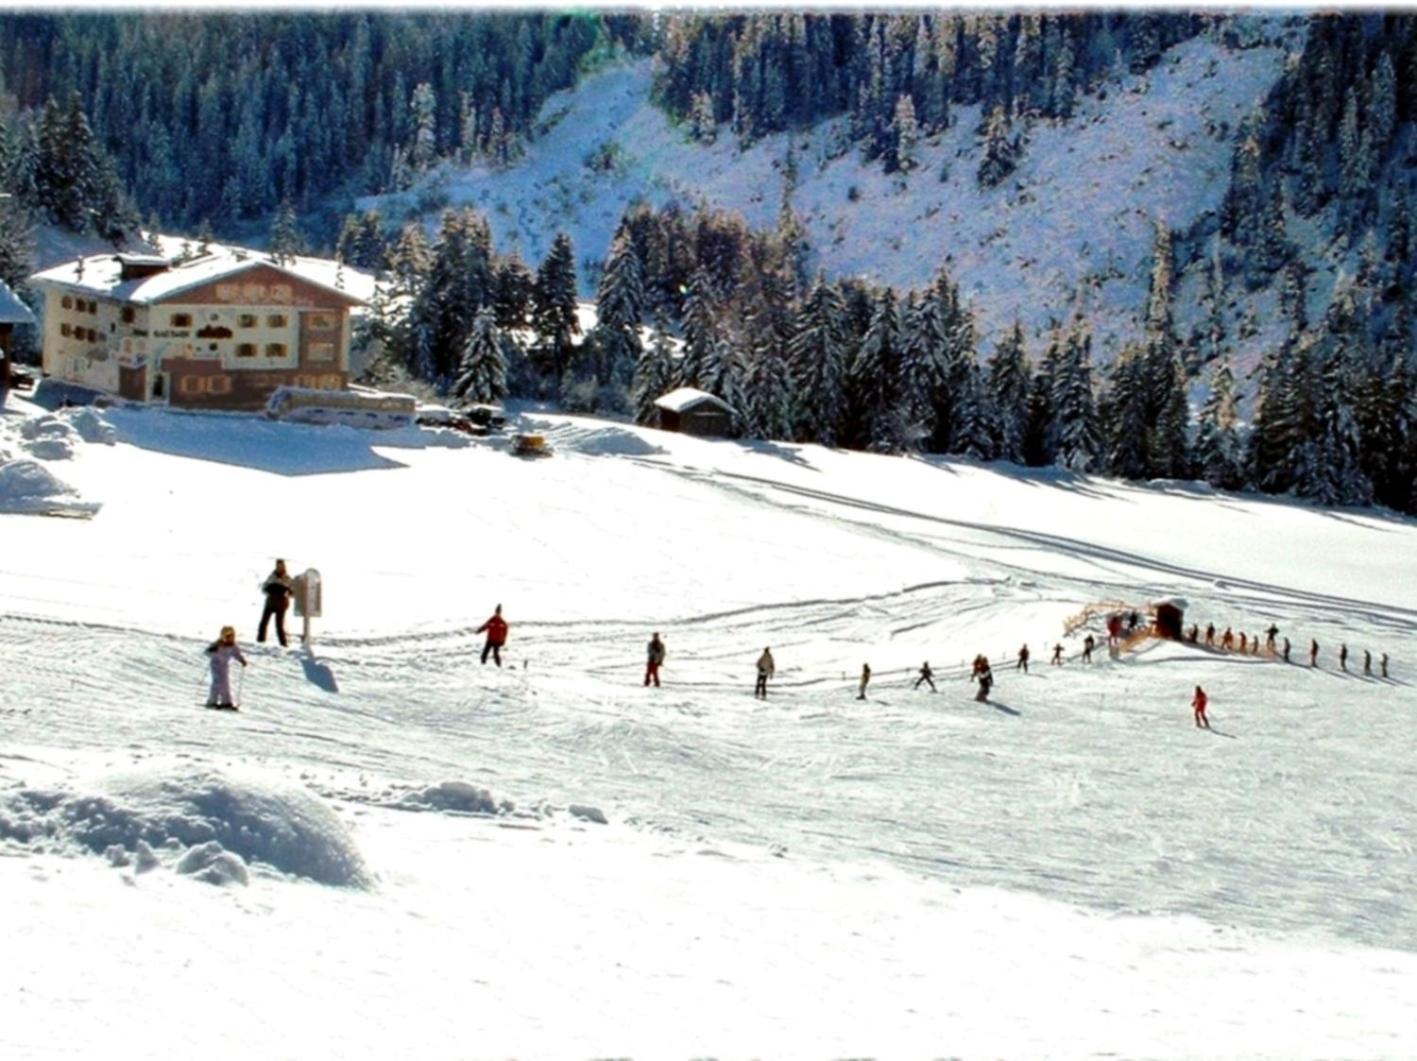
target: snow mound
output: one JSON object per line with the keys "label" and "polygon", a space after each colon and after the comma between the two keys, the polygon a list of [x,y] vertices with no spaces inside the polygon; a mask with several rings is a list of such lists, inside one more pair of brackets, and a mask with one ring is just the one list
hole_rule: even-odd
{"label": "snow mound", "polygon": [[97,504],[77,500],[77,491],[33,460],[16,460],[0,466],[0,513],[91,516],[101,507]]}
{"label": "snow mound", "polygon": [[568,811],[573,817],[598,824],[609,824],[605,814],[599,808],[589,805],[573,804],[568,807]]}
{"label": "snow mound", "polygon": [[117,438],[116,428],[95,409],[91,407],[64,410],[60,415],[67,419],[72,428],[84,442],[111,445],[115,445]]}
{"label": "snow mound", "polygon": [[508,813],[515,809],[510,801],[496,801],[488,790],[461,781],[445,781],[436,785],[405,795],[400,804],[409,808],[484,814]]}
{"label": "snow mound", "polygon": [[175,872],[217,884],[247,883],[247,863],[260,863],[289,876],[337,886],[368,887],[372,879],[348,831],[326,804],[307,792],[259,779],[234,779],[210,770],[183,774],[123,776],[106,780],[96,794],[19,788],[0,797],[0,838],[42,850],[63,852],[76,849],[103,855],[115,866],[134,861],[140,871],[153,866],[156,850],[169,853]]}
{"label": "snow mound", "polygon": [[589,427],[578,425],[567,425],[548,432],[548,439],[556,450],[595,456],[650,456],[664,453],[665,449],[650,442],[633,429],[617,426]]}
{"label": "snow mound", "polygon": [[46,415],[26,420],[20,427],[20,435],[25,441],[25,446],[33,455],[42,459],[55,460],[72,458],[77,445],[81,440],[81,436],[69,422],[55,415]]}

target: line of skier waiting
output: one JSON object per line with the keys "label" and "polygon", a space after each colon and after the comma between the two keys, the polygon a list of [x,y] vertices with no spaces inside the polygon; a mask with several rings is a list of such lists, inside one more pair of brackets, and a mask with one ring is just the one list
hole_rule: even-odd
{"label": "line of skier waiting", "polygon": [[[234,660],[244,668],[248,663],[236,642],[235,628],[226,625],[206,651],[210,658],[211,686],[207,707],[232,709],[237,705],[230,686],[230,663]],[[274,570],[260,586],[265,599],[256,641],[264,643],[272,619],[280,645],[287,646],[284,618],[294,589],[283,559],[276,559]],[[1237,636],[1229,626],[1218,637],[1214,623],[1207,624],[1203,642],[1207,648],[1243,654],[1260,655],[1260,638],[1241,631]],[[502,615],[502,604],[496,604],[493,614],[474,632],[487,634],[480,659],[484,666],[491,657],[499,668],[502,664],[501,651],[507,640],[509,627]],[[1115,659],[1120,652],[1124,629],[1128,636],[1135,634],[1141,618],[1135,610],[1126,615],[1112,614],[1106,624],[1109,655]],[[660,672],[666,657],[666,645],[657,631],[647,645],[644,686],[661,687]],[[994,681],[991,665],[983,653],[972,660],[970,680],[978,685],[975,700],[986,703]],[[766,700],[769,679],[775,676],[775,661],[769,646],[757,658],[754,696]],[[1291,644],[1287,636],[1277,643],[1279,628],[1273,624],[1266,630],[1265,654],[1290,662]],[[937,692],[932,667],[924,661],[912,688],[927,684],[932,692]],[[1197,725],[1210,726],[1205,719],[1206,695],[1198,684],[1194,703]],[[1081,663],[1091,664],[1098,641],[1090,631],[1083,641]],[[869,663],[863,663],[856,699],[865,700],[872,673]],[[1015,669],[1028,673],[1031,654],[1028,644],[1023,644],[1016,655]],[[1049,665],[1062,666],[1064,647],[1060,641],[1054,645]],[[1345,642],[1338,651],[1339,668],[1346,673],[1349,651]],[[1310,640],[1309,665],[1316,668],[1319,651],[1318,640]],[[1200,644],[1199,624],[1193,624],[1184,639],[1191,644]],[[1363,650],[1363,674],[1372,676],[1372,653]],[[1387,680],[1389,657],[1385,651],[1380,658],[1380,676]]]}

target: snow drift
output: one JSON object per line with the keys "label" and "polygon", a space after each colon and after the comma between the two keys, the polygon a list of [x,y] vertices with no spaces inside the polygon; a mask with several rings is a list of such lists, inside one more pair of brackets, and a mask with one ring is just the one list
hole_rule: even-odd
{"label": "snow drift", "polygon": [[233,779],[210,769],[184,773],[138,774],[109,778],[88,792],[21,787],[0,796],[0,840],[10,840],[37,851],[67,853],[76,851],[102,854],[117,866],[136,860],[139,870],[152,867],[155,852],[165,852],[176,872],[214,883],[247,883],[247,864],[260,863],[284,874],[330,885],[365,888],[372,879],[349,833],[327,805],[308,793],[256,778]]}
{"label": "snow drift", "polygon": [[[31,460],[15,460],[0,466],[0,512],[8,513],[91,517],[100,509],[100,504],[79,500],[75,489],[59,479],[41,465]],[[59,439],[48,439],[43,441],[66,445]]]}

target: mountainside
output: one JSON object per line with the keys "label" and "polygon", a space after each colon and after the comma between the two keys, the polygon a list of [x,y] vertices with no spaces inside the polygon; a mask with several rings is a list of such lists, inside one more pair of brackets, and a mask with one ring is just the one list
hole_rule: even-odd
{"label": "mountainside", "polygon": [[[996,187],[980,189],[975,181],[982,154],[979,106],[958,108],[949,131],[921,139],[913,173],[891,173],[853,148],[842,117],[803,133],[769,135],[743,149],[727,129],[712,146],[695,140],[651,100],[655,65],[650,59],[600,72],[547,102],[538,126],[542,131],[513,165],[446,171],[428,179],[428,190],[360,200],[394,218],[414,208],[420,194],[476,208],[486,216],[499,246],[540,261],[558,230],[571,235],[588,282],[592,282],[624,211],[633,203],[707,205],[740,212],[756,229],[775,228],[785,192],[805,225],[812,263],[834,277],[857,277],[904,288],[923,287],[946,265],[976,317],[982,343],[989,349],[1017,318],[1036,339],[1050,324],[1082,311],[1093,325],[1098,350],[1110,360],[1125,341],[1139,338],[1157,223],[1184,232],[1221,208],[1239,127],[1269,93],[1303,34],[1276,21],[1264,43],[1235,49],[1216,36],[1195,37],[1169,50],[1146,74],[1117,73],[1081,99],[1071,119],[1033,123],[1015,174]],[[1200,285],[1185,282],[1177,315],[1187,325],[1200,321]],[[789,149],[795,154],[796,181],[789,191],[784,170]],[[1256,352],[1272,334],[1266,331],[1244,346]],[[1231,311],[1236,320],[1248,308],[1241,302]]]}
{"label": "mountainside", "polygon": [[[695,438],[562,416],[524,416],[514,427],[545,433],[556,454],[528,464],[501,441],[419,429],[385,433],[136,409],[43,411],[12,396],[0,427],[0,520],[0,888],[11,912],[0,989],[25,1003],[0,1025],[0,1054],[17,1059],[136,1051],[151,1056],[642,1056],[1040,1055],[1394,1057],[1416,1052],[1417,898],[1413,893],[1417,529],[1411,522],[1168,485],[1144,487],[1064,472]],[[1184,597],[1187,622],[1293,640],[1293,661],[1151,639],[1083,664],[1084,637],[1103,637],[1106,612]],[[323,574],[323,609],[310,650],[251,643],[272,552]],[[207,712],[206,646],[230,622],[250,664],[234,677],[240,712]],[[501,667],[480,663],[479,625],[499,603],[512,627]],[[656,630],[669,648],[660,689],[643,686],[645,643]],[[996,668],[991,703],[975,702],[966,661],[983,652]],[[766,702],[752,697],[754,662],[768,645],[777,659]],[[1212,732],[1194,727],[1189,704],[1199,683],[1210,693]],[[15,515],[42,493],[81,519]],[[875,672],[863,700],[855,698],[862,662]],[[927,659],[939,691],[913,687]],[[1034,650],[1028,674],[1012,662],[1024,642]]]}

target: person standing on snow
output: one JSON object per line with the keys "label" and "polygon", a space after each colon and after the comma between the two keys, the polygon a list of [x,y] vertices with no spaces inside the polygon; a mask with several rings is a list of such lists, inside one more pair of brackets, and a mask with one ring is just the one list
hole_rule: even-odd
{"label": "person standing on snow", "polygon": [[1317,659],[1319,651],[1319,645],[1316,639],[1311,639],[1311,644],[1309,654],[1311,668],[1317,666]]}
{"label": "person standing on snow", "polygon": [[1020,649],[1017,657],[1016,670],[1021,670],[1027,673],[1030,654],[1027,644],[1024,644]]}
{"label": "person standing on snow", "polygon": [[1346,664],[1348,656],[1348,651],[1346,643],[1341,643],[1339,655],[1340,669],[1344,672],[1346,672]]}
{"label": "person standing on snow", "polygon": [[1187,641],[1191,644],[1197,644],[1199,637],[1199,631],[1198,624],[1193,624],[1187,635]]}
{"label": "person standing on snow", "polygon": [[498,667],[502,666],[500,655],[500,649],[505,645],[508,631],[508,624],[502,617],[502,606],[497,604],[493,615],[474,632],[479,633],[486,632],[486,641],[481,656],[481,663],[485,665],[491,653]]}
{"label": "person standing on snow", "polygon": [[1229,651],[1233,649],[1234,645],[1234,635],[1231,628],[1227,627],[1221,639],[1221,646],[1223,650]]}
{"label": "person standing on snow", "polygon": [[1275,654],[1276,640],[1279,631],[1278,626],[1272,623],[1270,627],[1266,630],[1266,648],[1270,655]]}
{"label": "person standing on snow", "polygon": [[1089,633],[1085,639],[1084,644],[1084,649],[1082,657],[1082,662],[1088,664],[1092,663],[1092,653],[1095,646],[1095,638]]}
{"label": "person standing on snow", "polygon": [[1197,685],[1195,689],[1195,695],[1192,702],[1194,713],[1195,725],[1199,728],[1211,729],[1206,712],[1208,701],[1207,695],[1201,686]]}
{"label": "person standing on snow", "polygon": [[918,689],[922,683],[928,683],[932,692],[938,691],[933,681],[933,673],[927,660],[920,669],[918,678],[914,685],[914,689]]}
{"label": "person standing on snow", "polygon": [[1207,648],[1215,648],[1215,627],[1213,622],[1208,624],[1205,635],[1205,644]]}
{"label": "person standing on snow", "polygon": [[1285,663],[1290,663],[1291,644],[1289,638],[1285,637],[1283,640],[1282,656]]}
{"label": "person standing on snow", "polygon": [[1371,676],[1371,655],[1370,651],[1365,649],[1363,654],[1364,658],[1363,669],[1364,676]]}
{"label": "person standing on snow", "polygon": [[1385,651],[1381,656],[1380,661],[1380,669],[1381,677],[1385,679],[1389,678],[1388,671],[1388,655]]}
{"label": "person standing on snow", "polygon": [[652,682],[656,688],[660,687],[659,670],[665,659],[665,646],[658,632],[655,632],[647,647],[647,662],[644,684],[647,688]]}
{"label": "person standing on snow", "polygon": [[1243,655],[1247,650],[1248,640],[1247,635],[1242,631],[1239,636],[1239,652]]}
{"label": "person standing on snow", "polygon": [[1122,619],[1120,615],[1115,614],[1108,616],[1106,627],[1108,635],[1109,646],[1114,648],[1120,643]]}
{"label": "person standing on snow", "polygon": [[265,597],[265,604],[258,628],[257,641],[263,643],[266,639],[269,622],[274,617],[277,636],[279,643],[282,647],[287,647],[287,638],[284,626],[284,616],[290,602],[293,586],[283,559],[276,559],[274,569],[262,585],[261,589]]}
{"label": "person standing on snow", "polygon": [[767,699],[767,683],[769,678],[775,676],[775,663],[769,647],[765,647],[756,664],[757,678],[755,688],[755,697]]}
{"label": "person standing on snow", "polygon": [[993,683],[992,672],[987,658],[981,654],[975,659],[973,678],[978,681],[979,688],[975,698],[977,702],[988,702],[989,693]]}
{"label": "person standing on snow", "polygon": [[231,690],[229,666],[233,658],[244,667],[248,664],[236,642],[236,632],[233,626],[224,626],[220,632],[219,638],[204,650],[210,657],[211,687],[206,707],[236,708]]}
{"label": "person standing on snow", "polygon": [[871,669],[868,663],[863,663],[859,684],[858,697],[855,699],[863,701],[866,699],[866,690],[870,680],[871,674]]}
{"label": "person standing on snow", "polygon": [[1050,665],[1062,666],[1063,662],[1062,657],[1063,647],[1060,643],[1056,643],[1050,663]]}

